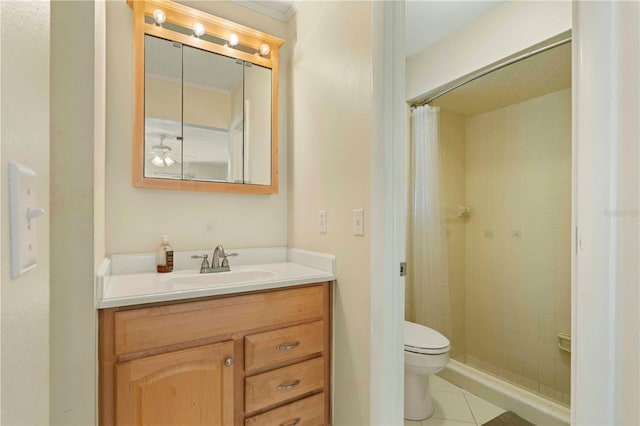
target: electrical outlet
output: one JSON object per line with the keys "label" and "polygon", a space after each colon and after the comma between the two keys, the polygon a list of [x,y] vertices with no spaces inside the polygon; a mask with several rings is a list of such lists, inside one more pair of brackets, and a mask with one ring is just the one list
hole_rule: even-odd
{"label": "electrical outlet", "polygon": [[353,235],[358,236],[364,236],[364,209],[353,209]]}
{"label": "electrical outlet", "polygon": [[319,231],[322,235],[327,233],[327,214],[326,210],[320,210],[319,213]]}

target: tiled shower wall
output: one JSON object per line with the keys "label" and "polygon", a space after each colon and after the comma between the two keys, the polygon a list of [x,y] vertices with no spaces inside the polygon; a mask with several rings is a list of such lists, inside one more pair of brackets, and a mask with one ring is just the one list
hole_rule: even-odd
{"label": "tiled shower wall", "polygon": [[466,355],[466,346],[465,281],[466,270],[465,265],[465,218],[457,216],[457,206],[465,203],[465,124],[462,116],[441,110],[439,120],[439,141],[441,176],[442,215],[445,219],[446,226],[449,276],[451,319],[451,334],[449,338],[451,342],[450,357],[459,359]]}
{"label": "tiled shower wall", "polygon": [[[568,405],[570,398],[570,355],[557,347],[557,333],[570,332],[571,164],[571,91],[567,89],[466,119],[446,112],[441,113],[442,163],[445,191],[445,210],[453,212],[462,199],[471,209],[470,217],[460,220],[448,215],[450,278],[453,321],[452,356],[459,358],[462,350],[468,363]],[[462,150],[459,141],[462,133],[465,142]],[[460,287],[460,281],[465,283],[464,292]]]}

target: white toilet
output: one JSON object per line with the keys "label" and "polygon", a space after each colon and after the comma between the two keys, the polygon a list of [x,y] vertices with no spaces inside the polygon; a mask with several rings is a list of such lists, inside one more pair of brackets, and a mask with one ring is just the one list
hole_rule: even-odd
{"label": "white toilet", "polygon": [[404,398],[404,418],[411,420],[421,420],[433,415],[432,399],[428,379],[428,374],[434,374],[444,369],[448,362],[449,356],[450,343],[448,339],[437,331],[422,325],[405,321],[404,336],[405,371]]}

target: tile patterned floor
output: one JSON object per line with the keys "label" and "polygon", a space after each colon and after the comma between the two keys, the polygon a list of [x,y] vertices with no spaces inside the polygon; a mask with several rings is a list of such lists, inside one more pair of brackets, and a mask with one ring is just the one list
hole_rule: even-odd
{"label": "tile patterned floor", "polygon": [[405,420],[405,426],[462,426],[481,425],[503,413],[504,410],[458,387],[436,375],[432,375],[429,380],[432,394],[434,409],[434,414],[428,419],[421,421],[413,421]]}

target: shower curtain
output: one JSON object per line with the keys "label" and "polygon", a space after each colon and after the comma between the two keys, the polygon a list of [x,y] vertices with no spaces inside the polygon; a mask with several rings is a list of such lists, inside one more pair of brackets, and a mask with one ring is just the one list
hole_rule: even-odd
{"label": "shower curtain", "polygon": [[426,105],[414,109],[412,113],[412,192],[411,245],[408,249],[411,253],[410,275],[412,286],[409,290],[408,298],[410,305],[408,311],[413,313],[413,321],[437,330],[447,336],[451,336],[448,263],[446,233],[444,211],[440,198],[441,171],[439,154],[438,125],[439,108]]}

